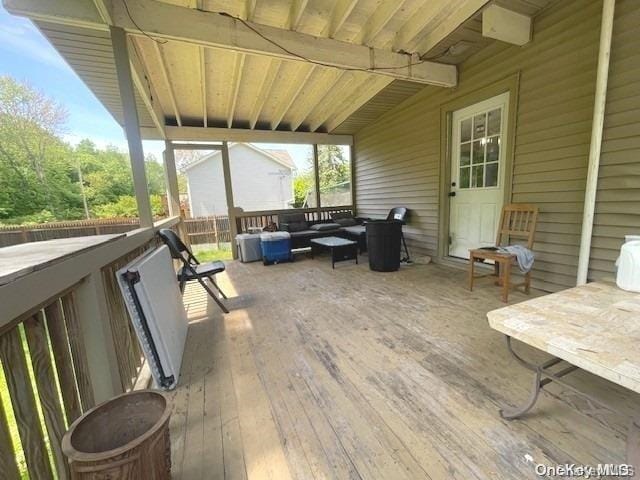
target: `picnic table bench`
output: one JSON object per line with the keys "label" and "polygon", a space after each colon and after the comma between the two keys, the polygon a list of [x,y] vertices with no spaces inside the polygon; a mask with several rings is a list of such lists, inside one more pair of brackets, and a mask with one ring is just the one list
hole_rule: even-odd
{"label": "picnic table bench", "polygon": [[[550,382],[556,382],[568,389],[585,396],[595,403],[602,405],[601,401],[565,382],[563,377],[580,368],[640,394],[640,294],[625,291],[618,288],[612,283],[594,282],[491,311],[487,315],[490,327],[506,335],[507,347],[520,364],[534,373],[531,395],[524,405],[516,408],[504,408],[499,412],[504,419],[513,419],[522,416],[534,406],[541,389]],[[640,418],[631,419],[627,441],[627,461],[640,469]],[[526,360],[514,350],[512,338],[553,355],[551,359],[539,364]],[[616,411],[608,405],[603,405],[610,410]]]}

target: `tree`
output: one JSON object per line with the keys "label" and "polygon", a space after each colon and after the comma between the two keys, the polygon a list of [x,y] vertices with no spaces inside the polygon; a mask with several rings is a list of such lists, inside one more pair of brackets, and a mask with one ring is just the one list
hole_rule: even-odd
{"label": "tree", "polygon": [[320,186],[320,190],[324,191],[329,188],[334,187],[350,180],[350,163],[345,153],[344,147],[336,145],[318,145],[318,165]]}
{"label": "tree", "polygon": [[7,76],[1,76],[0,81],[0,192],[0,218],[31,215],[46,211],[55,216],[64,216],[75,218],[82,215],[82,204],[78,187],[74,180],[76,174],[74,169],[67,159],[69,148],[58,136],[63,130],[68,113],[62,106],[27,84],[22,84]]}

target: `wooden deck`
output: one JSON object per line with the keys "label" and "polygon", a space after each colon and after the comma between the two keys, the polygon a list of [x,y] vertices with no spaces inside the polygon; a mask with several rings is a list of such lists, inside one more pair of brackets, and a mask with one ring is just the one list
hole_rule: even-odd
{"label": "wooden deck", "polygon": [[[174,479],[250,478],[259,479],[365,478],[370,479],[535,479],[534,463],[618,463],[624,460],[627,418],[599,409],[555,385],[549,386],[527,419],[509,422],[498,417],[499,405],[521,403],[527,396],[532,377],[508,355],[502,336],[488,328],[485,312],[501,306],[498,289],[485,280],[470,294],[465,288],[466,272],[435,265],[403,267],[398,273],[371,273],[365,265],[339,264],[333,272],[327,257],[268,267],[258,264],[230,263],[221,284],[230,297],[231,313],[223,317],[196,286],[187,291],[191,324],[181,377],[181,386],[175,391],[171,433]],[[638,396],[581,371],[571,380],[626,411],[639,408]],[[512,304],[527,298],[519,293],[511,295]]]}

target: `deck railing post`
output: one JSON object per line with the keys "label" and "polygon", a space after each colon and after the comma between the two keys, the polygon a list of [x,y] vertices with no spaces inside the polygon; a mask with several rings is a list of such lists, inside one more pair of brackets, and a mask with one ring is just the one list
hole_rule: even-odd
{"label": "deck railing post", "polygon": [[92,386],[95,403],[98,404],[122,392],[121,384],[113,335],[111,329],[105,287],[101,270],[97,269],[82,281],[75,293],[78,317],[81,329],[82,340],[85,346],[87,358],[87,366]]}

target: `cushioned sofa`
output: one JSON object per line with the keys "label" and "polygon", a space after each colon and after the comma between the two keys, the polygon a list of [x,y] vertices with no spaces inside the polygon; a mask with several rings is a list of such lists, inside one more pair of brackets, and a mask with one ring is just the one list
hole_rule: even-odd
{"label": "cushioned sofa", "polygon": [[302,248],[310,246],[310,240],[314,238],[333,236],[348,238],[358,241],[359,247],[361,252],[366,250],[366,245],[364,225],[361,225],[362,220],[355,218],[349,213],[340,213],[332,215],[332,221],[314,224],[310,224],[307,220],[304,213],[280,214],[279,223],[279,230],[289,232],[291,236],[292,248]]}

